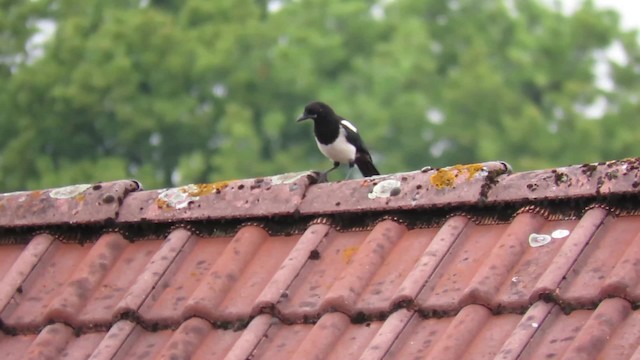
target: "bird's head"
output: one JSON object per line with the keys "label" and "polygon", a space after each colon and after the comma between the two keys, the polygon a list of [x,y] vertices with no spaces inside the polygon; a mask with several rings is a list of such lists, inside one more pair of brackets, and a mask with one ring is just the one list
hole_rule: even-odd
{"label": "bird's head", "polygon": [[315,101],[306,105],[302,114],[297,118],[297,122],[309,119],[315,120],[331,114],[333,114],[333,110],[326,104],[322,102]]}

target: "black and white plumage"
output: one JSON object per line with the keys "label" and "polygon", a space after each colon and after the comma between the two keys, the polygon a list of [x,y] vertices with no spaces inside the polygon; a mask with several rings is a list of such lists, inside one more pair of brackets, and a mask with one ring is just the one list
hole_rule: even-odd
{"label": "black and white plumage", "polygon": [[315,101],[308,104],[305,108],[303,114],[296,120],[299,122],[308,119],[313,119],[315,139],[319,149],[325,156],[334,162],[334,166],[322,174],[325,178],[328,173],[342,164],[348,164],[351,169],[355,164],[364,177],[380,175],[372,160],[371,156],[364,144],[355,126],[344,118],[336,114],[331,107],[322,102]]}

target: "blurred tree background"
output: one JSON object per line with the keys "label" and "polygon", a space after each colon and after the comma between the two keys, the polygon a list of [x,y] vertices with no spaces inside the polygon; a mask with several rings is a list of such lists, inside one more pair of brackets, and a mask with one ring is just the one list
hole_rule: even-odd
{"label": "blurred tree background", "polygon": [[[565,14],[547,1],[447,0],[179,0],[83,0],[0,0],[0,192],[136,177],[148,188],[329,168],[331,164],[317,151],[310,124],[296,124],[294,120],[309,100],[323,100],[358,125],[381,170],[385,173],[492,160],[507,160],[517,171],[637,156],[640,131],[636,118],[640,112],[640,49],[636,32],[622,30],[617,13],[595,7],[591,1],[584,1],[574,13]],[[53,29],[45,42],[34,41],[46,26]],[[621,55],[615,60],[607,55],[614,46]],[[609,76],[599,80],[597,68]]]}

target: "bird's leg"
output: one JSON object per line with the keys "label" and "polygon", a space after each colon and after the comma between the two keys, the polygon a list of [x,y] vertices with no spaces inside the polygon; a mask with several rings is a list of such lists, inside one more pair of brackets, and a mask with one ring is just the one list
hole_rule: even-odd
{"label": "bird's leg", "polygon": [[340,166],[340,163],[338,162],[334,162],[333,164],[334,166],[328,170],[320,174],[318,180],[319,183],[326,182],[327,182],[328,178],[328,173],[334,170]]}
{"label": "bird's leg", "polygon": [[356,162],[350,162],[349,165],[349,169],[345,178],[345,180],[350,179],[351,179],[355,163]]}

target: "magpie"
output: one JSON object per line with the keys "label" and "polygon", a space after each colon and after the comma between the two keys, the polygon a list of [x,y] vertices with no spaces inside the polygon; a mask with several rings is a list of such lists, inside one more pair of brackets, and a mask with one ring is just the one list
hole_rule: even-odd
{"label": "magpie", "polygon": [[330,106],[322,102],[315,101],[306,105],[302,114],[297,118],[297,122],[309,119],[313,120],[314,124],[314,134],[317,145],[322,154],[333,161],[333,167],[325,172],[321,174],[321,179],[326,180],[327,174],[345,163],[349,165],[350,170],[356,165],[364,177],[380,175],[372,160],[371,156],[364,144],[355,126],[347,120],[336,114]]}

